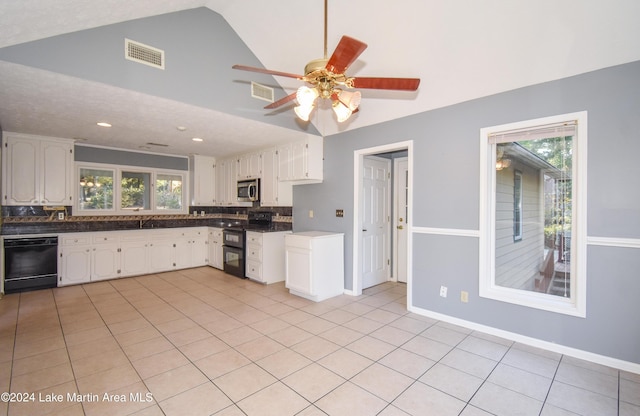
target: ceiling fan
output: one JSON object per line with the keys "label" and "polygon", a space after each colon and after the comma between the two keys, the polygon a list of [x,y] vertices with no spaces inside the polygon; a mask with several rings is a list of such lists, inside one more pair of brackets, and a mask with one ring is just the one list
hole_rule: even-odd
{"label": "ceiling fan", "polygon": [[339,122],[347,120],[353,113],[358,111],[361,95],[360,91],[351,92],[343,89],[374,89],[408,91],[416,91],[420,82],[418,78],[349,77],[344,73],[349,67],[367,47],[367,44],[348,36],[343,36],[339,42],[331,57],[327,58],[327,0],[324,0],[324,57],[310,61],[305,67],[304,75],[290,73],[241,65],[232,65],[234,69],[242,70],[298,79],[310,83],[311,87],[303,86],[293,93],[264,107],[266,109],[272,109],[277,108],[295,99],[298,104],[294,109],[300,119],[307,121],[316,104],[318,98],[331,100],[333,109]]}

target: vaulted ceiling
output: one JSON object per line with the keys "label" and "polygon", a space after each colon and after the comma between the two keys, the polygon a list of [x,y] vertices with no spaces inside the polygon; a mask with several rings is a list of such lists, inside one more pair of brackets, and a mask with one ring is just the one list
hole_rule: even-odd
{"label": "vaulted ceiling", "polygon": [[[301,74],[308,61],[323,57],[323,0],[166,0],[102,0],[98,3],[79,0],[27,0],[0,2],[0,127],[5,131],[73,138],[87,144],[183,155],[194,153],[223,157],[314,134],[327,136],[505,91],[625,63],[640,60],[640,3],[636,0],[546,0],[506,2],[502,0],[401,0],[394,2],[329,0],[328,29],[329,55],[343,34],[365,41],[369,46],[347,72],[349,76],[418,77],[422,80],[417,93],[363,90],[360,111],[340,125],[327,107],[318,109],[308,124],[296,120],[291,104],[276,110],[263,110],[267,102],[250,97],[251,80],[276,88],[276,99],[291,93],[301,84],[299,80],[231,70],[236,63]],[[164,71],[124,60],[125,37],[166,51],[166,66]],[[97,121],[108,121],[114,126],[109,129],[96,127]],[[192,142],[191,137],[202,137],[203,143]]]}

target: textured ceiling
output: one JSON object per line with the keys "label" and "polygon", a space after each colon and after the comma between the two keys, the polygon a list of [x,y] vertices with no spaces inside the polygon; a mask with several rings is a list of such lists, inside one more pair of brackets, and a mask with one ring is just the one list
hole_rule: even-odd
{"label": "textured ceiling", "polygon": [[[294,139],[316,131],[325,136],[529,85],[544,82],[640,59],[640,30],[636,20],[640,13],[638,0],[564,0],[513,1],[493,0],[400,0],[394,3],[362,0],[343,1],[329,0],[328,48],[330,53],[344,33],[370,45],[348,71],[349,76],[416,77],[423,79],[418,93],[363,91],[362,109],[345,124],[338,124],[329,109],[316,110],[312,128],[293,122],[283,128],[282,117],[295,118],[290,106],[275,112],[262,109],[266,102],[247,98],[240,110],[251,117],[244,117],[217,107],[196,105],[176,98],[158,96],[46,70],[0,61],[0,125],[3,130],[82,139],[91,144],[144,150],[147,142],[171,142],[172,147],[146,150],[177,154],[195,153],[224,156]],[[323,56],[323,0],[279,0],[275,2],[260,0],[136,0],[103,0],[97,3],[80,0],[27,0],[0,2],[0,48],[92,28],[204,6],[221,15],[265,68],[301,74],[306,62]],[[251,80],[265,79],[249,72],[233,71],[223,82],[248,84]],[[301,83],[291,78],[274,78],[281,88],[278,98],[294,91]],[[98,129],[94,123],[106,115],[114,126],[111,130]],[[200,144],[189,141],[194,134],[206,139]],[[188,127],[186,132],[177,131],[176,124]]]}

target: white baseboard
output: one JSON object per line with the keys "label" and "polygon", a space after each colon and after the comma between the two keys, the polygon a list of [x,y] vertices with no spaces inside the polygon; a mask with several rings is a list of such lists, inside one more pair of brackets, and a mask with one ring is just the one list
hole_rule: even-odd
{"label": "white baseboard", "polygon": [[539,348],[584,360],[621,370],[633,373],[640,374],[640,364],[626,361],[585,351],[570,347],[506,331],[453,317],[413,306],[408,306],[409,311],[423,316],[475,330],[506,339]]}

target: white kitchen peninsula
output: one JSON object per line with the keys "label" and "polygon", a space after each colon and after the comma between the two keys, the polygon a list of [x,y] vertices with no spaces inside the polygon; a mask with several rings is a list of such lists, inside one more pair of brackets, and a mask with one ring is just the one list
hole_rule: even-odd
{"label": "white kitchen peninsula", "polygon": [[343,246],[344,234],[320,231],[309,231],[285,235],[286,279],[286,286],[292,294],[318,302],[342,294],[344,290],[344,253]]}

